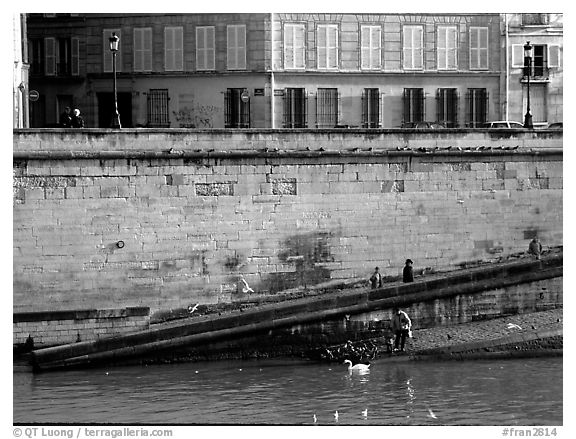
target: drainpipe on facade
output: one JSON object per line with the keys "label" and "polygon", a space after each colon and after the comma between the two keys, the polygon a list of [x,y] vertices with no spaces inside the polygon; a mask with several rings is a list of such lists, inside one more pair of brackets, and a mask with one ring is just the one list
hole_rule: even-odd
{"label": "drainpipe on facade", "polygon": [[505,120],[509,120],[509,39],[508,18],[508,14],[504,14],[505,16],[505,76]]}
{"label": "drainpipe on facade", "polygon": [[274,88],[274,22],[273,13],[270,14],[271,32],[271,71],[270,75],[271,109],[271,128],[274,129],[275,127],[275,116],[274,112],[275,108]]}

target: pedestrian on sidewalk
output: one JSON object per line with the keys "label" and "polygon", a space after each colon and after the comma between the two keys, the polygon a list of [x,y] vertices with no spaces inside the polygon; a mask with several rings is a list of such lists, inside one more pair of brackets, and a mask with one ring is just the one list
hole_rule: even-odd
{"label": "pedestrian on sidewalk", "polygon": [[391,326],[394,333],[395,334],[394,351],[398,351],[399,350],[403,352],[405,351],[405,346],[406,338],[408,338],[411,331],[411,321],[407,314],[403,311],[398,308],[394,308],[394,315],[391,321]]}
{"label": "pedestrian on sidewalk", "polygon": [[69,106],[65,107],[64,111],[60,116],[59,122],[61,127],[66,128],[70,128],[72,123],[71,110]]}
{"label": "pedestrian on sidewalk", "polygon": [[379,271],[379,267],[375,267],[375,271],[374,272],[370,278],[371,286],[372,289],[381,288],[382,286],[382,277]]}
{"label": "pedestrian on sidewalk", "polygon": [[408,282],[412,282],[414,281],[413,270],[413,262],[411,259],[407,259],[405,263],[405,266],[403,270],[403,282],[407,283]]}
{"label": "pedestrian on sidewalk", "polygon": [[542,246],[538,237],[534,237],[536,238],[533,238],[529,245],[529,249],[528,252],[533,255],[539,260],[542,252]]}

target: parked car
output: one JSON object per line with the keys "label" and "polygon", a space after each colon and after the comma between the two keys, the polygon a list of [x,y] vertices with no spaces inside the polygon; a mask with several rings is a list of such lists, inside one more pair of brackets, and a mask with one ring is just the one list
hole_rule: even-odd
{"label": "parked car", "polygon": [[423,121],[419,122],[405,122],[402,124],[402,128],[419,129],[439,129],[446,128],[444,124],[436,122],[432,122]]}
{"label": "parked car", "polygon": [[522,129],[525,127],[522,123],[514,121],[491,121],[493,122],[488,122],[484,124],[483,128],[495,129],[499,128],[512,129]]}
{"label": "parked car", "polygon": [[547,129],[558,130],[563,130],[563,122],[555,122],[548,125]]}

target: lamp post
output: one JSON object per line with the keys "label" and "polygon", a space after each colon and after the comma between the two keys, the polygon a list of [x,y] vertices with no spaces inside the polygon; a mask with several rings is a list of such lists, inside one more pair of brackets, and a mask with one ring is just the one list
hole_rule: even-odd
{"label": "lamp post", "polygon": [[111,128],[121,128],[120,116],[118,110],[117,94],[116,71],[116,55],[119,49],[119,38],[114,32],[109,39],[110,46],[110,50],[112,53],[113,75],[113,82],[114,104],[114,114],[111,123]]}
{"label": "lamp post", "polygon": [[532,116],[530,112],[530,79],[531,73],[532,51],[532,47],[529,41],[524,45],[524,66],[525,72],[527,79],[527,108],[524,120],[524,128],[532,129],[533,127]]}

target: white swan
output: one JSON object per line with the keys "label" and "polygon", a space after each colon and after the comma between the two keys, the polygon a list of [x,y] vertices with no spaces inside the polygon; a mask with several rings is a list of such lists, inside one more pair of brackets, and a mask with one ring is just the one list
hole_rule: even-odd
{"label": "white swan", "polygon": [[344,359],[344,364],[348,364],[348,370],[351,371],[368,371],[370,364],[361,364],[361,363],[354,365],[353,366],[351,360],[346,359],[345,361]]}

